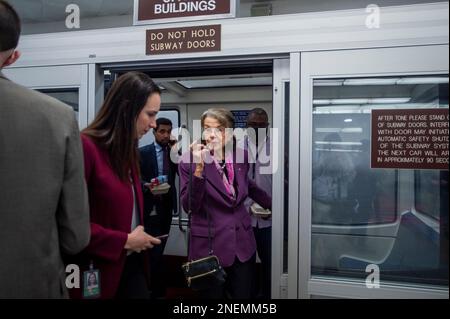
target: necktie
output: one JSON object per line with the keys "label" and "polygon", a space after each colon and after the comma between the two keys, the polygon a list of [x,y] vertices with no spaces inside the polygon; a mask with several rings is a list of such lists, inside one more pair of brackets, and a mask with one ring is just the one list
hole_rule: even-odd
{"label": "necktie", "polygon": [[170,162],[169,153],[169,149],[168,147],[164,147],[163,150],[163,175],[169,176],[169,160]]}

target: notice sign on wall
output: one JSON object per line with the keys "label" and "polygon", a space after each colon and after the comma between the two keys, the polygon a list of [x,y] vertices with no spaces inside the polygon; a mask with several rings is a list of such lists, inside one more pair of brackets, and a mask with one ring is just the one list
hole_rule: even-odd
{"label": "notice sign on wall", "polygon": [[235,17],[236,13],[236,0],[135,0],[135,24],[161,23],[168,22],[205,19],[210,18],[222,18]]}
{"label": "notice sign on wall", "polygon": [[238,110],[236,111],[231,111],[235,119],[235,128],[246,128],[247,126],[247,122],[250,111],[248,110]]}
{"label": "notice sign on wall", "polygon": [[372,110],[372,155],[371,168],[420,169],[449,170],[449,109],[412,109],[410,110]]}
{"label": "notice sign on wall", "polygon": [[202,26],[179,28],[171,28],[163,29],[147,30],[147,45],[146,54],[148,55],[169,54],[199,52],[216,51],[221,51],[221,25],[212,25],[208,26]]}

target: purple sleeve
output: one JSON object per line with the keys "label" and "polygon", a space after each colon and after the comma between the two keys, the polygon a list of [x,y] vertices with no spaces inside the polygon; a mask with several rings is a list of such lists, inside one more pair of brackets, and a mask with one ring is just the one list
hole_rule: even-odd
{"label": "purple sleeve", "polygon": [[186,163],[181,162],[178,166],[180,179],[181,189],[180,193],[182,206],[187,213],[189,210],[189,169],[193,170],[192,171],[192,182],[191,197],[192,195],[191,207],[192,213],[197,213],[200,209],[202,205],[205,192],[205,179],[194,176],[195,167]]}
{"label": "purple sleeve", "polygon": [[265,192],[265,191],[258,187],[254,181],[250,180],[249,181],[249,187],[248,191],[249,193],[249,197],[265,209],[272,209],[272,200],[270,195]]}

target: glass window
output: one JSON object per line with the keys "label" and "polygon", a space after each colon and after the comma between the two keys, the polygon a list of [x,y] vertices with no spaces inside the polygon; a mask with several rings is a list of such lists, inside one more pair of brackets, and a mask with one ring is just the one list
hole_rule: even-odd
{"label": "glass window", "polygon": [[442,175],[440,171],[416,171],[415,174],[416,179],[415,184],[416,189],[415,192],[416,195],[415,200],[415,208],[418,212],[436,220],[440,220],[441,203],[440,199],[441,191],[441,187],[445,186],[446,182]]}
{"label": "glass window", "polygon": [[[366,267],[371,264],[379,265],[381,280],[448,286],[448,170],[431,169],[419,166],[413,169],[385,168],[372,168],[372,138],[373,134],[372,115],[373,110],[397,110],[408,115],[410,110],[433,109],[448,109],[448,76],[422,76],[416,77],[355,78],[349,79],[321,79],[314,82],[313,120],[312,179],[312,276],[367,278]],[[447,140],[443,144],[448,158],[448,116],[443,128],[447,130]]]}
{"label": "glass window", "polygon": [[74,110],[76,114],[77,120],[79,120],[79,94],[78,89],[45,89],[41,90],[37,90],[56,99],[72,107]]}

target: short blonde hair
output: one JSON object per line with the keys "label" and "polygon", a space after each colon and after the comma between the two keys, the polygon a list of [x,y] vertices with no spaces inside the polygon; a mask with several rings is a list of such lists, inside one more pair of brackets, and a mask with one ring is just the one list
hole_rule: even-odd
{"label": "short blonde hair", "polygon": [[201,124],[203,128],[205,120],[207,117],[215,119],[219,122],[219,124],[225,128],[230,128],[234,129],[235,121],[233,114],[229,110],[222,108],[211,108],[204,112],[201,117]]}

